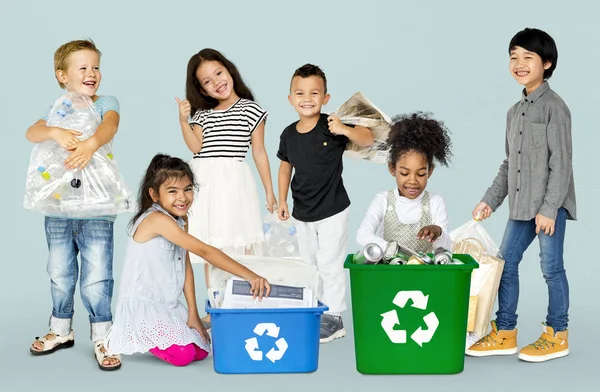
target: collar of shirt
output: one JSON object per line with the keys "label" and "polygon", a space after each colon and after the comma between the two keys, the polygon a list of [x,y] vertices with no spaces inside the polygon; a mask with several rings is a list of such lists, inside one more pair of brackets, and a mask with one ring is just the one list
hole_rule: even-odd
{"label": "collar of shirt", "polygon": [[532,93],[528,96],[527,97],[526,90],[527,89],[523,89],[522,93],[521,104],[523,104],[526,102],[533,103],[541,97],[544,93],[550,89],[549,83],[546,81],[541,85]]}
{"label": "collar of shirt", "polygon": [[170,213],[163,208],[157,203],[153,203],[153,207],[158,210],[164,213],[176,221],[178,225],[182,228],[184,228],[185,224],[185,220],[181,217],[176,217],[178,218],[173,217]]}
{"label": "collar of shirt", "polygon": [[425,191],[421,192],[421,193],[417,198],[413,199],[408,198],[400,195],[400,192],[397,188],[395,194],[396,195],[396,199],[402,203],[410,204],[413,203],[420,203],[422,198],[423,198]]}

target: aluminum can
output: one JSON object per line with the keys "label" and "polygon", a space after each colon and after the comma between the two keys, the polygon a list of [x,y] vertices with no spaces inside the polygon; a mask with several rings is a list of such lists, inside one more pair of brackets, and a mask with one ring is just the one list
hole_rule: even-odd
{"label": "aluminum can", "polygon": [[391,265],[403,265],[407,263],[407,262],[404,258],[397,256],[399,257],[395,257],[388,263]]}
{"label": "aluminum can", "polygon": [[433,261],[426,253],[422,252],[417,252],[405,246],[399,244],[398,249],[398,253],[400,256],[404,256],[405,259],[409,259],[411,257],[415,257],[419,259],[424,263],[421,264],[433,264]]}
{"label": "aluminum can", "polygon": [[426,253],[422,252],[420,252],[418,256],[425,264],[434,264],[434,260],[427,255]]}
{"label": "aluminum can", "polygon": [[359,251],[355,254],[353,259],[353,263],[358,264],[375,264],[382,260],[383,254],[383,250],[378,244],[374,243],[369,243],[363,247],[363,249]]}
{"label": "aluminum can", "polygon": [[437,248],[434,255],[434,260],[435,264],[448,264],[452,262],[453,258],[452,252],[444,248]]}
{"label": "aluminum can", "polygon": [[383,260],[388,263],[393,259],[394,259],[399,251],[399,246],[397,242],[395,241],[391,241],[389,242],[388,242],[383,252]]}
{"label": "aluminum can", "polygon": [[420,258],[416,256],[411,256],[407,262],[406,264],[411,265],[420,265],[425,264],[423,260]]}

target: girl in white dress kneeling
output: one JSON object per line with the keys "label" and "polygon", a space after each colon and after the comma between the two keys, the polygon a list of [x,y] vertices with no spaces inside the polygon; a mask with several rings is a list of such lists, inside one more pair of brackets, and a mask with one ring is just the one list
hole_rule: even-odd
{"label": "girl in white dress kneeling", "polygon": [[[210,349],[210,338],[200,319],[196,303],[194,277],[188,251],[200,256],[216,267],[244,279],[250,283],[253,295],[260,298],[270,292],[269,282],[230,258],[219,250],[186,233],[187,212],[194,198],[194,176],[188,164],[178,158],[160,154],[153,158],[146,172],[139,191],[139,210],[131,221],[130,233],[113,325],[108,335],[106,343],[109,353],[129,354],[149,352],[159,358],[176,366],[185,366],[195,360],[205,359]],[[187,303],[187,308],[179,301],[182,291]]]}

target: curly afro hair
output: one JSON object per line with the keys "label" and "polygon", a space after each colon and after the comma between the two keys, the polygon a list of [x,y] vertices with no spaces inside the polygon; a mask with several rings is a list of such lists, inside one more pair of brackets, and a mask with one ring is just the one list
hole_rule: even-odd
{"label": "curly afro hair", "polygon": [[387,142],[390,147],[388,162],[390,165],[395,166],[397,162],[405,154],[410,151],[414,151],[423,154],[426,158],[430,167],[434,165],[434,160],[447,167],[451,156],[451,142],[448,130],[443,122],[435,120],[430,117],[430,113],[416,112],[398,116],[394,118]]}

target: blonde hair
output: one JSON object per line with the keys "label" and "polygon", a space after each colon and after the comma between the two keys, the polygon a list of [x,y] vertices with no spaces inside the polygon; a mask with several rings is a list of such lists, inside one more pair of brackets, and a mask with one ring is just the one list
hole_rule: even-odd
{"label": "blonde hair", "polygon": [[[55,75],[58,70],[66,71],[67,67],[67,61],[70,55],[75,52],[83,50],[91,50],[95,52],[101,57],[101,52],[97,48],[93,41],[90,39],[87,40],[77,40],[66,43],[62,45],[55,51],[54,56],[54,65]],[[57,80],[61,88],[65,89],[65,85],[59,81],[57,77]]]}

